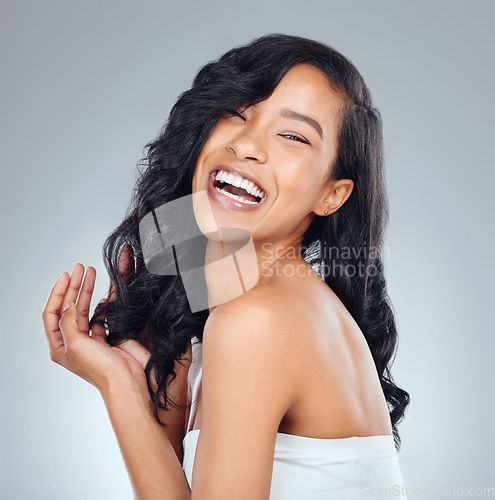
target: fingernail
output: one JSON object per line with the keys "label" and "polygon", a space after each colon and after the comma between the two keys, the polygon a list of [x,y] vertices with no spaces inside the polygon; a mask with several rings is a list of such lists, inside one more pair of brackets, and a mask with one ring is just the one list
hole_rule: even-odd
{"label": "fingernail", "polygon": [[67,303],[64,307],[62,312],[65,312],[68,308],[69,310],[70,304],[71,303]]}

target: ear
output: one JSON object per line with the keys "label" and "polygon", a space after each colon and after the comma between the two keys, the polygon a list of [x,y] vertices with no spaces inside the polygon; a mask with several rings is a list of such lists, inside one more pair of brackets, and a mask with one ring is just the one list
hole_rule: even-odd
{"label": "ear", "polygon": [[333,213],[339,209],[348,199],[354,187],[354,182],[349,179],[342,179],[338,180],[333,180],[329,181],[322,197],[314,209],[313,212],[317,215],[325,216]]}

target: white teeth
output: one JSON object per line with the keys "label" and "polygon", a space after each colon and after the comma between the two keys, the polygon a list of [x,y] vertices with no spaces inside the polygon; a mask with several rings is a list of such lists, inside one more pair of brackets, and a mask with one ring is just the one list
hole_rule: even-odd
{"label": "white teeth", "polygon": [[226,182],[230,184],[233,184],[235,178],[234,174],[229,174],[227,177]]}
{"label": "white teeth", "polygon": [[[219,170],[215,176],[215,180],[219,180],[222,182],[230,184],[234,186],[239,187],[244,189],[250,194],[258,197],[263,198],[265,194],[258,186],[251,181],[233,173]],[[255,202],[249,201],[249,203],[257,203]],[[249,200],[243,200],[246,202]],[[224,191],[221,192],[225,193]]]}
{"label": "white teeth", "polygon": [[232,185],[237,186],[235,187],[240,187],[243,182],[243,181],[240,177],[234,176],[232,180]]}
{"label": "white teeth", "polygon": [[257,202],[252,201],[244,199],[244,198],[234,194],[228,192],[221,189],[217,187],[215,187],[215,189],[225,195],[243,203],[250,204],[257,204]]}

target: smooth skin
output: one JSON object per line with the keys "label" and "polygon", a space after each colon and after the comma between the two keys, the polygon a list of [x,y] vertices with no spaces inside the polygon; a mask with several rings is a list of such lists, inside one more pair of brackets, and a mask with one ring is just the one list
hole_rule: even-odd
{"label": "smooth skin", "polygon": [[[201,429],[194,463],[192,492],[188,485],[171,438],[151,416],[149,396],[142,373],[149,353],[135,340],[113,349],[96,338],[103,332],[87,336],[86,319],[93,284],[93,268],[88,268],[88,284],[82,286],[79,302],[62,314],[63,303],[75,301],[81,285],[83,267],[78,263],[70,280],[63,274],[51,294],[43,315],[52,359],[95,385],[103,396],[138,499],[172,498],[261,500],[269,498],[276,432],[316,438],[335,438],[392,434],[389,415],[372,356],[360,329],[340,301],[302,258],[292,256],[314,215],[334,212],[346,201],[354,186],[350,180],[323,182],[336,153],[336,131],[340,100],[319,70],[302,63],[288,71],[269,99],[249,108],[244,117],[221,119],[198,157],[192,191],[205,189],[208,175],[216,165],[227,164],[250,172],[264,186],[270,197],[261,209],[243,214],[212,202],[215,219],[220,227],[246,227],[254,237],[263,276],[255,287],[233,300],[210,309],[203,335],[203,375],[195,427]],[[323,138],[306,123],[280,116],[281,107],[291,107],[316,119],[322,126]],[[177,394],[187,389],[187,368],[178,372]],[[270,241],[273,252],[268,257],[259,245]],[[294,133],[309,140],[310,145],[290,138]],[[178,425],[176,440],[183,437],[183,426]]]}

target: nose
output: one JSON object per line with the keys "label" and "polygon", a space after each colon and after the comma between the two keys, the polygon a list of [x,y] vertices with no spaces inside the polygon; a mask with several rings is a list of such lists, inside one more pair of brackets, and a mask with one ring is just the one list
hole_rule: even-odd
{"label": "nose", "polygon": [[252,127],[246,127],[243,131],[230,140],[227,144],[227,149],[232,150],[240,161],[252,159],[264,164],[267,160],[267,152],[264,133],[263,131],[259,129],[255,131]]}

